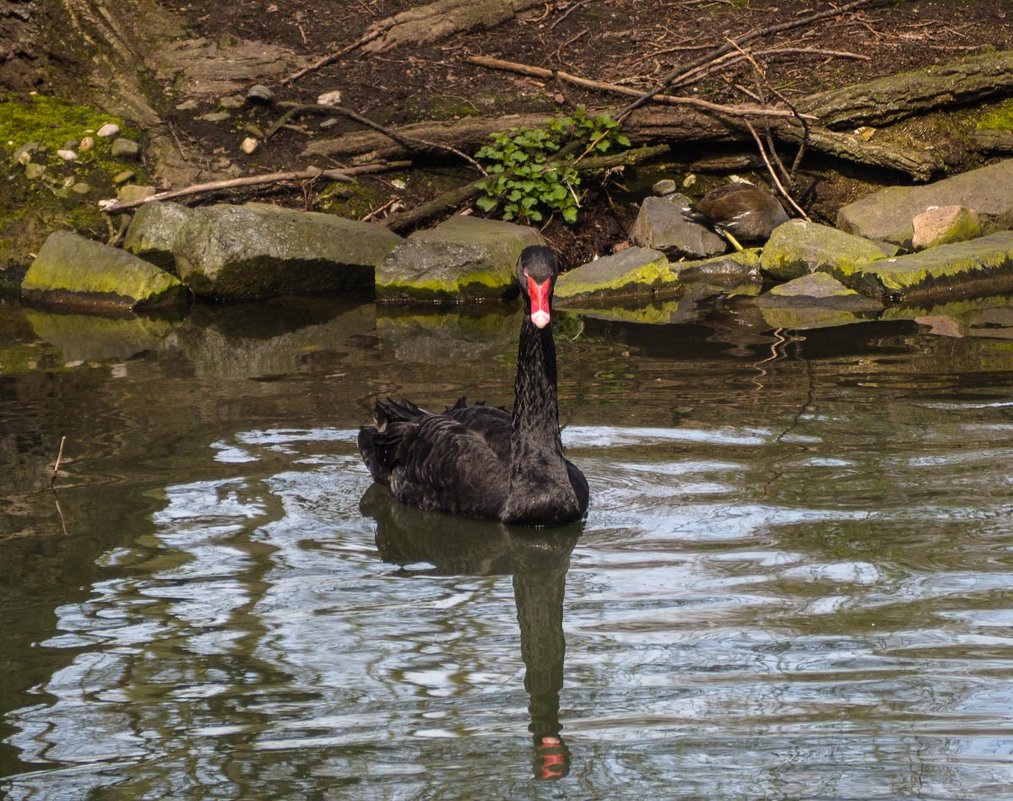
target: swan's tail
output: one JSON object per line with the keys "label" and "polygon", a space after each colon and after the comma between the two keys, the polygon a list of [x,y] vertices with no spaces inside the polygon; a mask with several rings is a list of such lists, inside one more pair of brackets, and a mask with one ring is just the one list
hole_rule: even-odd
{"label": "swan's tail", "polygon": [[360,453],[375,482],[387,485],[390,473],[394,466],[398,449],[408,428],[413,428],[422,417],[428,413],[404,398],[399,402],[388,398],[383,400],[377,399],[374,406],[374,425],[361,427],[357,440]]}

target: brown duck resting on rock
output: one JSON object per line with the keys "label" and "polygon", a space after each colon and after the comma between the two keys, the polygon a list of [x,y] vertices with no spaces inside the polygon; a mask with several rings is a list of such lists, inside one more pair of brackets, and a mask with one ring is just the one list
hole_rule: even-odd
{"label": "brown duck resting on rock", "polygon": [[776,227],[789,219],[780,202],[768,191],[749,183],[735,182],[714,189],[692,206],[684,209],[684,216],[694,221],[708,223],[729,240],[736,249],[742,250],[741,242],[753,243],[766,241]]}
{"label": "brown duck resting on rock", "polygon": [[520,255],[516,276],[526,307],[520,335],[513,412],[480,404],[468,405],[463,398],[440,414],[425,411],[409,401],[376,400],[373,425],[362,427],[357,440],[360,452],[375,482],[386,485],[398,501],[426,510],[528,525],[558,525],[580,519],[588,507],[589,486],[581,471],[564,457],[559,428],[555,350],[551,326],[551,301],[558,269],[551,249],[538,245],[525,248]]}

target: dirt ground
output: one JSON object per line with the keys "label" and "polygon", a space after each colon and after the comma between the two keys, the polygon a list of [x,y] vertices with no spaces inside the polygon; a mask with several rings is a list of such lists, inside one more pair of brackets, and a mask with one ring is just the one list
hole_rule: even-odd
{"label": "dirt ground", "polygon": [[[279,99],[313,102],[320,93],[340,90],[342,105],[385,125],[479,114],[548,111],[622,104],[625,99],[471,65],[464,59],[473,54],[498,57],[646,90],[676,66],[743,34],[826,9],[829,4],[781,0],[559,0],[538,5],[491,29],[455,34],[434,43],[371,54],[359,48],[287,85],[273,86]],[[880,3],[755,41],[751,45],[770,85],[789,99],[820,90],[995,49],[1013,49],[1013,9],[1008,0]],[[405,0],[350,0],[325,4],[307,0],[214,1],[172,6],[196,32],[212,38],[229,36],[278,44],[311,59],[334,53],[360,38],[369,25],[422,3]],[[628,217],[609,203],[612,194],[592,189],[584,207],[589,209],[573,231],[554,221],[545,231],[569,261],[579,260],[624,238]],[[751,102],[758,83],[752,65],[742,61],[673,91],[725,103]],[[273,136],[249,171],[305,167],[299,155],[309,137],[321,135],[319,119],[306,118]],[[235,132],[198,120],[195,111],[169,113],[174,130],[209,155],[235,149]],[[371,202],[377,207],[398,192],[406,206],[420,202],[436,192],[431,183],[412,182],[402,191],[380,176],[371,180],[378,193]],[[819,196],[818,180],[811,179],[806,202],[827,219],[842,198],[840,190]],[[264,127],[278,116],[267,109],[249,110],[250,120]],[[363,129],[358,123],[339,117],[326,134]]]}

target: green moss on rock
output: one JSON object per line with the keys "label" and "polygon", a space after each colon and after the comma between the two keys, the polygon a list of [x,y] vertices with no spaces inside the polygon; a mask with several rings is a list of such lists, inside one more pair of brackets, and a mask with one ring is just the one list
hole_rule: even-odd
{"label": "green moss on rock", "polygon": [[544,244],[544,239],[535,229],[507,222],[457,215],[432,229],[416,232],[394,249],[379,265],[376,272],[376,289],[378,298],[389,301],[460,302],[500,298],[514,284],[516,263],[520,252],[529,245]]}
{"label": "green moss on rock", "polygon": [[178,306],[186,303],[189,294],[179,280],[145,261],[123,251],[95,242],[69,231],[57,231],[49,236],[22,281],[22,297],[29,302],[80,308],[133,309]]}
{"label": "green moss on rock", "polygon": [[556,297],[562,301],[577,300],[607,301],[640,297],[656,297],[666,294],[675,294],[679,289],[678,266],[670,263],[665,255],[659,251],[640,247],[632,247],[611,255],[602,257],[568,272],[558,279],[555,290]]}
{"label": "green moss on rock", "polygon": [[954,298],[996,294],[1013,289],[1013,231],[1004,231],[977,239],[933,248],[912,254],[851,267],[840,267],[828,270],[846,285],[864,294],[897,300],[917,300],[925,298]]}

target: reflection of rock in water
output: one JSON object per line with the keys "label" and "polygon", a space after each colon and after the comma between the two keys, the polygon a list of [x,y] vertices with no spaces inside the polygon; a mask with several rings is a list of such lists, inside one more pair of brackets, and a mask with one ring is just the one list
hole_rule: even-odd
{"label": "reflection of rock in water", "polygon": [[422,562],[432,566],[425,570],[413,570],[412,574],[455,575],[512,575],[525,671],[525,688],[529,696],[530,730],[534,744],[534,770],[536,778],[559,778],[569,773],[570,753],[560,735],[559,694],[563,681],[565,646],[563,631],[563,601],[570,556],[583,527],[580,523],[546,532],[490,522],[461,519],[442,514],[424,512],[394,501],[384,487],[373,484],[362,498],[360,510],[377,521],[376,542],[382,560],[402,566]]}

